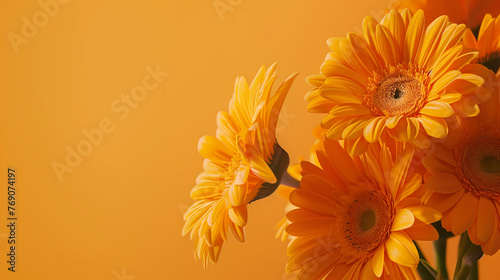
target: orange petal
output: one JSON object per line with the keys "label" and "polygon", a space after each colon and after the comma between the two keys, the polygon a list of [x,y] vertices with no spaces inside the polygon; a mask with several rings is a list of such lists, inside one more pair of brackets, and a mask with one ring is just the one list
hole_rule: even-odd
{"label": "orange petal", "polygon": [[453,214],[451,227],[452,231],[456,236],[462,233],[466,230],[470,228],[470,227],[476,219],[478,211],[478,205],[479,199],[469,192],[467,192],[456,205],[453,210]]}
{"label": "orange petal", "polygon": [[321,214],[327,215],[331,215],[336,210],[337,204],[333,201],[323,196],[309,190],[297,189],[291,193],[289,199],[292,204],[298,207],[305,208],[311,211]]}
{"label": "orange petal", "polygon": [[439,193],[447,193],[447,194],[459,191],[463,188],[460,181],[455,175],[446,173],[436,173],[426,179],[425,184],[430,189]]}
{"label": "orange petal", "polygon": [[438,193],[433,192],[426,204],[427,205],[433,208],[442,213],[443,213],[449,209],[457,203],[462,196],[464,192],[463,190],[450,194]]}
{"label": "orange petal", "polygon": [[495,213],[496,209],[493,203],[490,198],[484,197],[480,197],[479,200],[477,222],[477,236],[480,241],[485,242],[489,239],[492,234],[494,229],[498,224],[496,220],[497,215]]}

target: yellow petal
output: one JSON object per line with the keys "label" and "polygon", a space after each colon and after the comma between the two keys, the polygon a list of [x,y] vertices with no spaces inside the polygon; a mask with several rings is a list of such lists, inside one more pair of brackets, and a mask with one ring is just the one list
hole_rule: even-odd
{"label": "yellow petal", "polygon": [[342,139],[355,139],[359,138],[363,136],[363,130],[364,130],[367,123],[371,118],[370,116],[366,116],[366,117],[357,118],[350,122],[348,126],[343,130],[342,135]]}
{"label": "yellow petal", "polygon": [[364,136],[366,140],[370,143],[373,143],[378,142],[379,138],[382,133],[385,126],[385,122],[387,118],[388,117],[376,117],[369,121],[366,125],[364,129]]}
{"label": "yellow petal", "polygon": [[[378,26],[378,22],[370,16],[366,16],[363,20],[362,27],[364,37],[371,47],[375,47],[376,29],[377,24]],[[381,57],[380,60],[381,62]]]}
{"label": "yellow petal", "polygon": [[372,260],[372,267],[374,272],[377,277],[380,277],[383,271],[384,263],[384,253],[385,249],[384,247],[380,247],[374,256]]}
{"label": "yellow petal", "polygon": [[456,70],[452,70],[447,72],[438,79],[433,85],[430,91],[431,96],[432,95],[438,95],[449,85],[454,81],[463,75],[460,71]]}
{"label": "yellow petal", "polygon": [[387,240],[386,245],[387,254],[392,261],[404,266],[413,267],[417,267],[419,260],[419,255],[417,250],[414,244],[405,233],[401,232],[392,232]]}
{"label": "yellow petal", "polygon": [[201,155],[206,158],[216,161],[228,162],[231,158],[231,151],[224,145],[222,141],[212,136],[208,135],[200,138],[198,145],[198,150]]}
{"label": "yellow petal", "polygon": [[406,183],[403,188],[403,190],[399,196],[397,198],[396,203],[398,203],[402,200],[414,193],[422,184],[422,177],[419,173],[414,173],[414,174],[407,176]]}
{"label": "yellow petal", "polygon": [[315,87],[319,87],[323,84],[325,80],[325,76],[324,76],[320,74],[315,74],[317,75],[311,75],[307,77],[306,78],[306,82],[311,85]]}
{"label": "yellow petal", "polygon": [[423,114],[436,117],[440,117],[444,118],[452,116],[454,112],[453,108],[448,104],[444,102],[440,101],[432,101],[428,103],[421,109],[420,113]]}
{"label": "yellow petal", "polygon": [[396,47],[394,39],[392,35],[389,30],[385,26],[381,25],[376,25],[376,47],[378,51],[381,55],[385,61],[387,65],[397,65],[399,53],[399,51]]}
{"label": "yellow petal", "polygon": [[[362,75],[368,76],[372,73],[363,65],[363,61],[358,58],[359,53],[357,55],[358,50],[354,50],[351,46],[351,44],[347,38],[343,38],[340,42],[340,49],[342,54],[344,58],[347,62],[353,69],[356,72]],[[369,69],[372,71],[375,69]]]}
{"label": "yellow petal", "polygon": [[415,218],[413,214],[410,210],[406,209],[401,209],[399,210],[398,210],[394,218],[394,219],[391,230],[392,232],[396,231],[400,231],[406,229],[410,227],[414,224]]}
{"label": "yellow petal", "polygon": [[430,116],[423,115],[418,118],[418,120],[428,135],[437,138],[443,138],[447,136],[448,132],[448,127],[446,122],[444,119]]}
{"label": "yellow petal", "polygon": [[249,172],[250,169],[248,165],[246,165],[243,170],[239,171],[236,176],[235,181],[236,184],[241,185],[246,183],[248,178]]}
{"label": "yellow petal", "polygon": [[429,207],[423,206],[412,206],[404,208],[412,212],[415,217],[416,218],[421,221],[427,224],[429,224],[437,221],[441,219],[442,216],[441,213],[434,209]]}
{"label": "yellow petal", "polygon": [[462,94],[457,92],[455,92],[447,91],[447,93],[441,96],[440,101],[445,102],[449,104],[450,104],[454,103],[458,101],[462,98]]}
{"label": "yellow petal", "polygon": [[257,155],[256,155],[249,158],[250,162],[250,168],[253,173],[260,178],[266,182],[273,184],[276,183],[277,180],[273,172],[269,166],[263,158]]}
{"label": "yellow petal", "polygon": [[438,46],[442,34],[448,23],[448,16],[440,16],[430,23],[426,30],[423,40],[419,49],[416,61],[418,65],[421,65],[425,67],[424,69],[427,70],[429,65],[428,64],[430,58],[433,57],[434,53]]}
{"label": "yellow petal", "polygon": [[238,226],[233,223],[229,223],[230,225],[231,231],[232,229],[233,234],[238,241],[243,242],[245,241],[245,231],[243,227]]}
{"label": "yellow petal", "polygon": [[358,156],[366,152],[370,143],[366,141],[364,137],[361,137],[357,139],[347,140],[344,141],[344,146],[345,148],[351,156]]}
{"label": "yellow petal", "polygon": [[247,187],[246,184],[242,185],[239,185],[235,183],[233,183],[230,187],[228,191],[227,196],[233,207],[239,206],[243,204],[245,200],[247,191]]}
{"label": "yellow petal", "polygon": [[330,114],[334,116],[353,116],[366,115],[371,114],[371,112],[368,108],[361,104],[350,104],[342,105],[344,104],[340,105],[337,105],[331,109]]}
{"label": "yellow petal", "polygon": [[360,35],[356,33],[349,33],[348,38],[352,48],[353,52],[361,62],[367,71],[371,74],[375,70],[381,67],[378,62],[375,54],[372,52],[368,42]]}
{"label": "yellow petal", "polygon": [[229,216],[232,222],[237,226],[242,227],[246,225],[248,216],[247,215],[247,206],[245,205],[240,205],[242,206],[234,207],[230,208],[228,211]]}
{"label": "yellow petal", "polygon": [[392,130],[393,133],[396,138],[401,141],[406,142],[413,141],[418,135],[420,128],[420,124],[417,119],[412,117],[408,118],[402,117],[400,120]]}
{"label": "yellow petal", "polygon": [[387,118],[386,122],[386,126],[390,129],[392,129],[397,125],[399,121],[403,116],[401,115],[396,115],[398,116],[394,116]]}
{"label": "yellow petal", "polygon": [[358,83],[363,86],[367,85],[368,81],[367,77],[361,75],[357,73],[351,69],[339,64],[332,61],[325,61],[322,65],[320,69],[321,69],[321,73],[327,77],[338,76],[345,77],[350,79]]}
{"label": "yellow petal", "polygon": [[433,66],[432,65],[433,71],[430,73],[431,79],[430,83],[432,84],[444,74],[444,73],[450,69],[458,69],[456,68],[450,68],[450,66],[454,64],[455,60],[459,54],[460,54],[463,49],[463,45],[456,45],[445,52],[441,55],[439,57]]}
{"label": "yellow petal", "polygon": [[335,103],[347,103],[362,104],[361,100],[350,90],[349,89],[338,84],[332,85],[328,84],[326,85],[321,87],[320,90],[320,95],[324,98]]}
{"label": "yellow petal", "polygon": [[327,39],[327,44],[330,49],[334,52],[336,53],[340,53],[340,46],[339,48],[340,41],[344,38],[340,37],[332,37]]}
{"label": "yellow petal", "polygon": [[420,45],[423,40],[425,24],[424,14],[422,10],[420,10],[415,13],[411,19],[406,33],[405,42],[405,62],[415,61],[416,56]]}
{"label": "yellow petal", "polygon": [[403,184],[406,178],[406,175],[410,166],[412,159],[413,159],[414,149],[413,145],[409,145],[398,158],[390,172],[390,177],[389,186],[395,198]]}
{"label": "yellow petal", "polygon": [[470,99],[464,96],[461,100],[453,104],[454,107],[460,116],[467,117],[473,117],[478,116],[480,112],[480,108],[479,107],[475,102]]}

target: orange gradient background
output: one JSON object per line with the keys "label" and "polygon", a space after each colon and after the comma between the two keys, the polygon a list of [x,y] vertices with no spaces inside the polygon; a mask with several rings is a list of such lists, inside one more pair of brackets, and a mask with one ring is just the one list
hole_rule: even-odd
{"label": "orange gradient background", "polygon": [[[0,193],[0,279],[93,279],[114,280],[185,279],[293,279],[284,273],[287,246],[274,238],[275,226],[284,214],[285,201],[276,194],[249,206],[249,222],[246,228],[247,242],[241,245],[234,238],[225,244],[218,264],[209,266],[208,272],[193,257],[193,243],[181,234],[183,213],[191,203],[189,192],[202,168],[202,159],[197,152],[197,142],[202,135],[215,134],[217,111],[227,110],[236,76],[243,75],[250,81],[260,66],[278,62],[278,84],[293,72],[301,72],[287,98],[278,134],[279,142],[289,153],[293,163],[307,154],[312,141],[311,130],[321,117],[307,113],[304,95],[310,88],[304,80],[307,75],[317,73],[327,52],[326,39],[360,29],[363,16],[370,15],[377,17],[389,4],[387,0],[319,1],[210,0],[194,1],[92,1],[66,0],[44,22],[42,6],[36,1],[5,0],[0,3],[0,91],[1,130],[0,161],[2,186]],[[17,261],[15,274],[7,270],[7,167],[15,167],[17,176]],[[52,166],[54,162],[66,164],[67,147],[74,149],[87,138],[82,131],[94,131],[104,119],[112,127],[82,160],[59,180]],[[117,110],[117,106],[125,106],[121,95],[129,96],[135,87],[141,85],[148,74],[147,67],[169,73],[140,101],[128,106],[129,114]],[[43,24],[19,45],[13,46],[8,36],[23,36],[24,18],[33,23],[34,18]],[[500,256],[482,258],[480,267],[482,279],[493,279]],[[231,8],[222,13],[214,8],[214,3]]]}

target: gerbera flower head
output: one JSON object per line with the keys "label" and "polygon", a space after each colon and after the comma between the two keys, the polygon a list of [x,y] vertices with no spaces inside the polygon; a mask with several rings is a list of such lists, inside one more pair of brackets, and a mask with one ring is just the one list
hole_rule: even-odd
{"label": "gerbera flower head", "polygon": [[471,29],[467,29],[463,39],[465,47],[475,48],[479,51],[479,55],[475,62],[482,64],[494,72],[498,75],[500,74],[499,68],[500,66],[500,17],[493,18],[490,14],[486,14],[483,19],[476,38]]}
{"label": "gerbera flower head", "polygon": [[238,241],[244,242],[245,238],[244,226],[247,222],[247,203],[270,194],[276,188],[283,173],[281,166],[288,166],[288,155],[277,143],[275,134],[280,110],[296,75],[292,75],[272,94],[271,88],[276,78],[275,63],[266,71],[264,66],[260,68],[249,87],[243,77],[236,78],[234,93],[229,106],[229,112],[220,112],[217,116],[217,129],[216,136],[204,136],[200,139],[198,147],[199,152],[205,159],[203,165],[204,170],[196,180],[196,185],[191,192],[191,198],[195,200],[194,204],[188,209],[184,216],[185,224],[183,230],[183,235],[190,233],[190,238],[195,240],[195,259],[202,259],[205,269],[209,260],[215,263],[218,259],[223,242],[227,240],[227,232],[229,227]]}
{"label": "gerbera flower head", "polygon": [[290,202],[298,208],[286,214],[291,223],[286,229],[289,234],[296,237],[289,243],[288,252],[290,259],[286,267],[288,273],[298,271],[298,279],[377,279],[416,279],[416,268],[419,262],[419,255],[412,240],[431,240],[439,238],[437,232],[430,224],[440,219],[440,214],[433,209],[421,205],[422,178],[420,174],[412,172],[411,164],[414,152],[413,144],[400,145],[400,149],[391,151],[384,145],[372,145],[368,152],[358,157],[351,157],[336,140],[325,139],[325,151],[318,151],[319,166],[306,162],[302,162],[302,173],[301,188],[293,191],[290,195]]}
{"label": "gerbera flower head", "polygon": [[476,105],[489,97],[487,90],[482,86],[484,79],[467,66],[478,55],[477,51],[465,48],[460,41],[466,29],[465,25],[451,23],[446,16],[439,17],[426,28],[423,11],[419,11],[414,15],[406,9],[400,13],[393,9],[379,24],[369,16],[363,20],[363,34],[349,33],[346,38],[331,38],[327,41],[331,50],[321,67],[321,75],[312,76],[308,81],[316,87],[305,98],[310,101],[309,111],[314,112],[329,113],[322,121],[322,126],[329,129],[326,136],[333,139],[346,141],[345,145],[350,147],[350,153],[356,155],[366,151],[369,143],[377,143],[384,134],[405,142],[413,141],[424,148],[430,137],[443,138],[448,134],[448,127],[445,119],[457,113],[468,117],[477,115]]}
{"label": "gerbera flower head", "polygon": [[[443,216],[442,223],[443,227],[457,235],[467,231],[472,242],[480,246],[486,255],[494,255],[500,248],[500,114],[498,110],[500,102],[497,90],[491,100],[481,105],[481,113],[475,118],[459,119],[457,127],[442,144],[436,144],[434,152],[424,159],[423,163],[429,172],[424,184],[431,190],[426,204],[441,212]],[[492,77],[496,77],[491,71]]]}

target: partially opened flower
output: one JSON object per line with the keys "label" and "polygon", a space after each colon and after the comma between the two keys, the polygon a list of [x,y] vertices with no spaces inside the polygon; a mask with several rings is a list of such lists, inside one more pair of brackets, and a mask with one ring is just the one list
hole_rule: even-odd
{"label": "partially opened flower", "polygon": [[[498,93],[496,91],[491,100],[481,105],[481,113],[475,118],[460,119],[456,130],[452,131],[446,141],[441,144],[436,144],[434,152],[422,162],[431,174],[425,179],[425,185],[432,191],[427,203],[427,205],[443,213],[442,223],[443,227],[457,235],[467,231],[472,242],[481,246],[485,254],[492,255],[500,249],[500,113],[498,109],[500,104]],[[492,71],[491,76],[495,77]]]}
{"label": "partially opened flower", "polygon": [[227,238],[227,232],[230,228],[237,240],[244,242],[245,238],[244,227],[247,222],[247,204],[274,191],[262,187],[266,185],[278,184],[282,173],[275,165],[283,165],[288,166],[288,155],[276,142],[276,126],[282,105],[296,75],[292,75],[272,94],[271,89],[276,77],[274,64],[267,71],[262,66],[249,87],[243,77],[237,78],[233,96],[230,102],[229,112],[220,112],[217,117],[217,128],[216,137],[210,136],[205,136],[200,139],[198,149],[201,155],[205,158],[203,166],[204,170],[197,178],[196,185],[191,192],[191,196],[195,201],[184,216],[185,224],[183,231],[183,235],[190,233],[190,237],[195,240],[195,259],[202,259],[205,268],[210,260],[215,263],[219,256],[222,245]]}
{"label": "partially opened flower", "polygon": [[393,9],[403,10],[405,8],[409,8],[412,12],[416,12],[420,9],[423,9],[429,22],[443,15],[447,15],[452,22],[465,24],[473,30],[478,30],[482,19],[486,13],[499,14],[500,12],[500,2],[496,0],[401,0],[393,2]]}
{"label": "partially opened flower", "polygon": [[421,143],[428,143],[429,137],[444,138],[448,133],[448,126],[445,119],[457,113],[463,116],[471,117],[478,114],[477,104],[488,98],[488,91],[482,87],[483,78],[466,65],[479,55],[477,51],[465,48],[460,41],[466,29],[465,25],[451,23],[446,16],[439,17],[425,29],[424,11],[419,11],[413,16],[409,10],[404,10],[401,14],[393,9],[379,24],[369,16],[363,20],[363,34],[349,33],[346,38],[329,38],[328,43],[331,50],[321,67],[321,75],[312,76],[307,80],[318,89],[309,92],[305,99],[310,101],[309,111],[329,114],[322,120],[322,126],[329,129],[326,136],[333,139],[344,140],[351,154],[356,155],[366,151],[369,143],[377,143],[385,133],[400,141],[411,142],[426,147]]}
{"label": "partially opened flower", "polygon": [[298,279],[377,279],[416,279],[416,268],[419,262],[419,255],[412,240],[431,240],[439,238],[437,232],[430,224],[440,219],[440,215],[437,211],[421,205],[422,184],[422,176],[412,171],[411,164],[414,152],[413,146],[408,144],[392,151],[384,146],[374,145],[364,154],[358,157],[351,157],[336,140],[325,139],[325,150],[317,153],[320,167],[308,162],[302,162],[302,173],[301,188],[293,191],[290,196],[290,202],[298,208],[289,212],[287,216],[291,223],[286,229],[289,234],[296,237],[289,243],[288,252],[290,259],[286,268],[287,272],[298,272]]}
{"label": "partially opened flower", "polygon": [[493,18],[490,14],[486,14],[483,19],[476,40],[476,38],[471,29],[467,29],[463,39],[465,47],[475,48],[480,52],[476,62],[486,66],[498,75],[500,74],[499,68],[500,66],[500,16]]}

